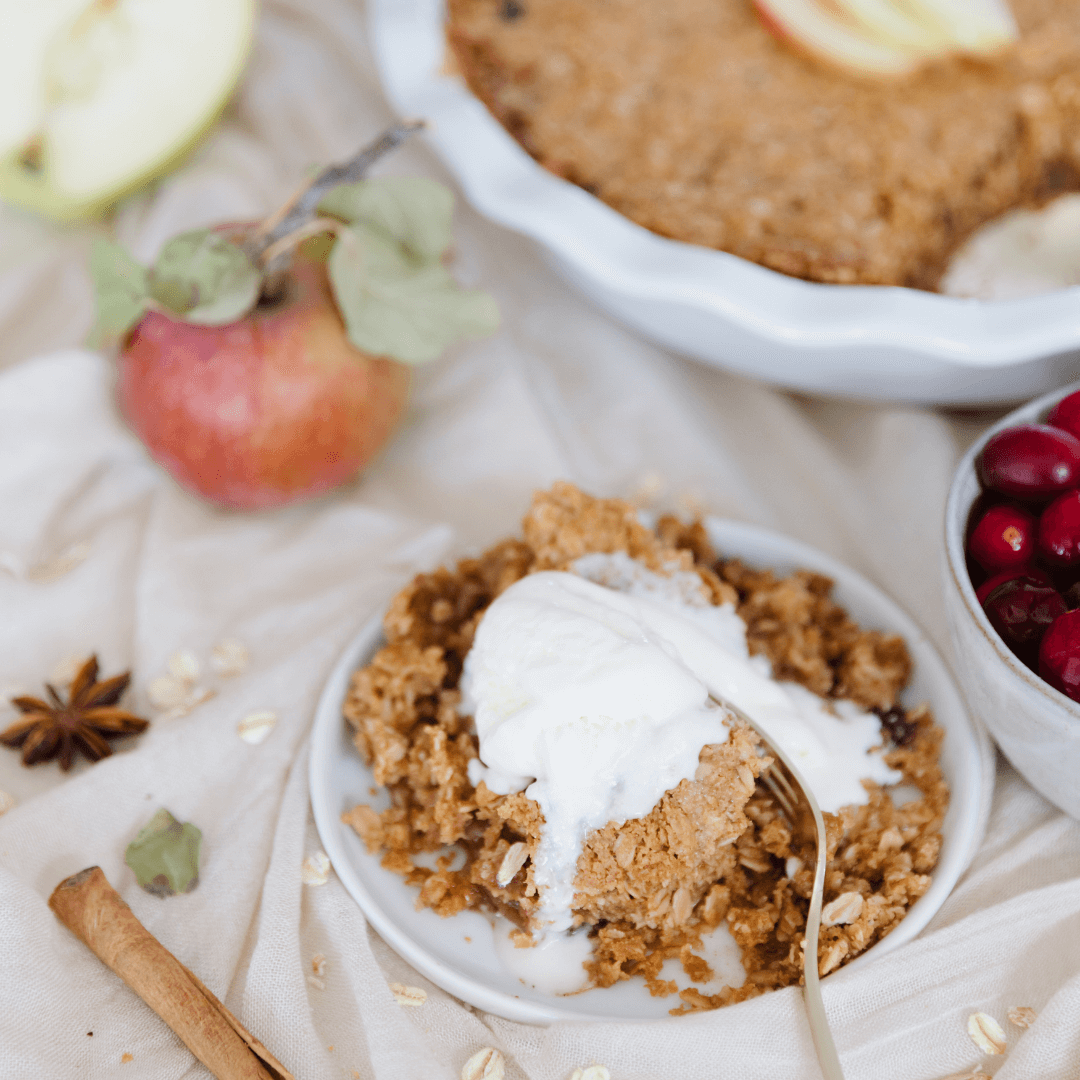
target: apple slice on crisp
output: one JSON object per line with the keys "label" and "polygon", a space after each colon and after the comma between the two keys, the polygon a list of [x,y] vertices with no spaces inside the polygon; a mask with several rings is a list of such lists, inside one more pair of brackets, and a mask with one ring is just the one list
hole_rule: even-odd
{"label": "apple slice on crisp", "polygon": [[1017,27],[1005,0],[753,0],[769,31],[786,43],[845,70],[869,76],[894,76],[910,73],[926,61],[956,53],[988,56],[1012,44],[1018,37]]}
{"label": "apple slice on crisp", "polygon": [[915,15],[893,0],[816,0],[820,5],[830,10],[837,17],[855,26],[864,34],[880,42],[915,56],[927,56],[949,50],[952,46],[949,34],[942,24]]}
{"label": "apple slice on crisp", "polygon": [[952,50],[973,54],[991,54],[1006,48],[1018,39],[1019,31],[1013,14],[1006,0],[895,0],[896,4],[926,25],[938,27],[950,41]]}
{"label": "apple slice on crisp", "polygon": [[852,17],[841,19],[817,0],[754,0],[756,8],[771,32],[783,42],[805,50],[817,58],[850,71],[870,75],[902,75],[914,70],[922,58],[918,55],[872,36]]}
{"label": "apple slice on crisp", "polygon": [[114,202],[120,195],[168,169],[205,132],[230,95],[242,70],[253,34],[255,0],[17,0],[0,0],[0,173],[0,197],[62,221],[91,216]]}

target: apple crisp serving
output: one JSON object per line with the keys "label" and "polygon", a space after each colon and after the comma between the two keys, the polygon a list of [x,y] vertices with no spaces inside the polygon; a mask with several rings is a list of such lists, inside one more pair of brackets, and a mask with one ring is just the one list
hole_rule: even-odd
{"label": "apple crisp serving", "polygon": [[[822,975],[844,964],[889,932],[927,888],[938,854],[948,793],[938,761],[943,734],[924,705],[906,712],[897,699],[912,670],[906,647],[899,637],[859,628],[830,597],[830,579],[804,570],[783,579],[714,554],[703,526],[664,516],[654,531],[644,526],[631,503],[590,497],[567,483],[536,495],[523,523],[523,539],[506,539],[478,557],[419,575],[393,601],[384,619],[385,645],[353,677],[343,710],[359,751],[391,798],[388,810],[358,804],[343,817],[387,868],[418,888],[417,903],[447,917],[468,908],[498,913],[517,925],[516,941],[527,947],[541,901],[532,863],[546,823],[541,807],[523,791],[501,795],[469,777],[480,747],[473,718],[462,709],[461,678],[480,621],[492,602],[514,584],[540,571],[574,571],[584,555],[621,553],[654,574],[696,576],[708,605],[733,607],[744,622],[750,653],[766,657],[776,679],[791,681],[840,706],[847,700],[878,714],[884,761],[918,794],[897,807],[886,788],[864,779],[868,801],[826,815],[829,853],[819,963]],[[590,986],[604,987],[641,975],[654,995],[677,993],[677,984],[660,976],[665,959],[678,958],[691,982],[708,983],[714,973],[698,953],[704,935],[724,923],[741,950],[746,982],[710,995],[692,987],[681,991],[678,1012],[711,1009],[800,981],[803,932],[813,876],[815,843],[812,825],[787,821],[758,775],[768,762],[753,731],[735,720],[726,741],[702,747],[696,772],[666,792],[646,815],[594,829],[584,841],[573,882],[573,920],[593,941],[587,968]]]}
{"label": "apple crisp serving", "polygon": [[1080,26],[1074,0],[1009,0],[1021,34],[1017,45],[996,59],[950,58],[896,79],[864,80],[805,58],[768,33],[751,0],[604,0],[449,0],[448,38],[470,89],[534,158],[549,170],[581,186],[635,222],[663,236],[728,252],[789,275],[817,281],[937,288],[951,256],[976,229],[1010,209],[1041,206],[1063,192],[1080,189]]}

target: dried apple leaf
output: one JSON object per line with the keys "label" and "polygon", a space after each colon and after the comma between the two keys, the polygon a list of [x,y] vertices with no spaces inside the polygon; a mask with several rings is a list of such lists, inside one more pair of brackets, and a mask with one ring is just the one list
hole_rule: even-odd
{"label": "dried apple leaf", "polygon": [[199,878],[199,855],[202,833],[194,824],[178,822],[168,810],[163,808],[157,812],[125,851],[125,862],[134,871],[139,884],[144,890],[162,898],[191,891],[197,886]]}
{"label": "dried apple leaf", "polygon": [[462,338],[481,336],[495,331],[500,317],[493,298],[480,290],[461,290],[445,266],[416,259],[403,243],[389,238],[381,231],[362,222],[342,229],[329,255],[328,269],[337,305],[345,322],[349,339],[356,348],[371,354],[388,356],[407,363],[423,363],[437,359],[448,345]]}
{"label": "dried apple leaf", "polygon": [[257,301],[261,284],[261,273],[241,248],[219,231],[204,229],[185,233],[171,239],[164,245],[149,276],[149,286],[152,298],[185,322],[202,325],[219,325],[234,322],[252,308]]}
{"label": "dried apple leaf", "polygon": [[122,246],[98,238],[93,245],[89,262],[89,270],[94,289],[97,313],[95,325],[88,338],[89,345],[99,347],[122,338],[142,317],[146,310],[150,299],[147,270],[136,262]]}
{"label": "dried apple leaf", "polygon": [[383,234],[386,239],[400,243],[414,259],[425,264],[435,264],[450,246],[453,203],[453,195],[448,188],[430,179],[394,177],[366,180],[341,185],[331,191],[319,204],[320,211],[340,218],[351,224],[361,223]]}

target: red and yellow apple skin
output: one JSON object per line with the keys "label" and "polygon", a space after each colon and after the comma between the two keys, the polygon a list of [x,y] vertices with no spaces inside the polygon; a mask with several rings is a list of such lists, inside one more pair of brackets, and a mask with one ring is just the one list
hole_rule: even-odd
{"label": "red and yellow apple skin", "polygon": [[412,369],[399,362],[362,353],[349,343],[321,261],[296,253],[285,298],[272,305],[258,307],[237,322],[221,326],[197,326],[151,311],[136,325],[121,350],[118,393],[122,411],[151,454],[184,488],[221,507],[246,510],[267,509],[319,496],[353,479],[389,439],[407,404]]}

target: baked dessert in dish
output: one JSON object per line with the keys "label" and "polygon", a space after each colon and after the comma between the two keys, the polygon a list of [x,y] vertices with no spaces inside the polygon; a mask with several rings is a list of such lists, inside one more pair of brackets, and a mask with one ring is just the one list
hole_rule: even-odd
{"label": "baked dessert in dish", "polygon": [[[825,974],[859,954],[894,927],[928,886],[937,857],[948,794],[938,762],[942,734],[925,707],[905,712],[896,699],[911,670],[902,640],[859,627],[829,598],[830,581],[807,571],[784,579],[714,556],[702,527],[666,518],[649,530],[627,502],[593,499],[567,484],[535,497],[520,539],[505,540],[478,558],[417,577],[394,601],[385,618],[386,645],[353,678],[344,710],[359,749],[391,796],[387,810],[359,805],[343,816],[384,864],[418,887],[417,904],[450,916],[469,907],[506,916],[524,961],[565,948],[577,978],[554,988],[559,992],[601,987],[641,975],[655,995],[678,989],[661,969],[672,958],[697,986],[681,990],[677,1011],[713,1008],[800,980],[802,931],[813,872],[813,833],[785,819],[757,777],[766,764],[755,734],[710,700],[706,683],[731,677],[732,699],[747,685],[759,686],[752,712],[797,760],[829,815],[830,855],[819,969]],[[702,951],[707,937],[726,933],[740,948],[743,977],[718,987]],[[912,788],[908,801],[896,804],[886,786],[900,781]]]}
{"label": "baked dessert in dish", "polygon": [[876,83],[830,69],[796,53],[770,36],[748,0],[673,0],[665,5],[623,0],[597,4],[581,0],[448,0],[448,38],[470,88],[540,164],[580,185],[632,220],[663,236],[723,250],[790,275],[825,282],[937,288],[951,256],[977,228],[1018,206],[1038,206],[1080,186],[1080,29],[1071,0],[1012,0],[1020,41],[999,59],[946,59],[901,78]]}

